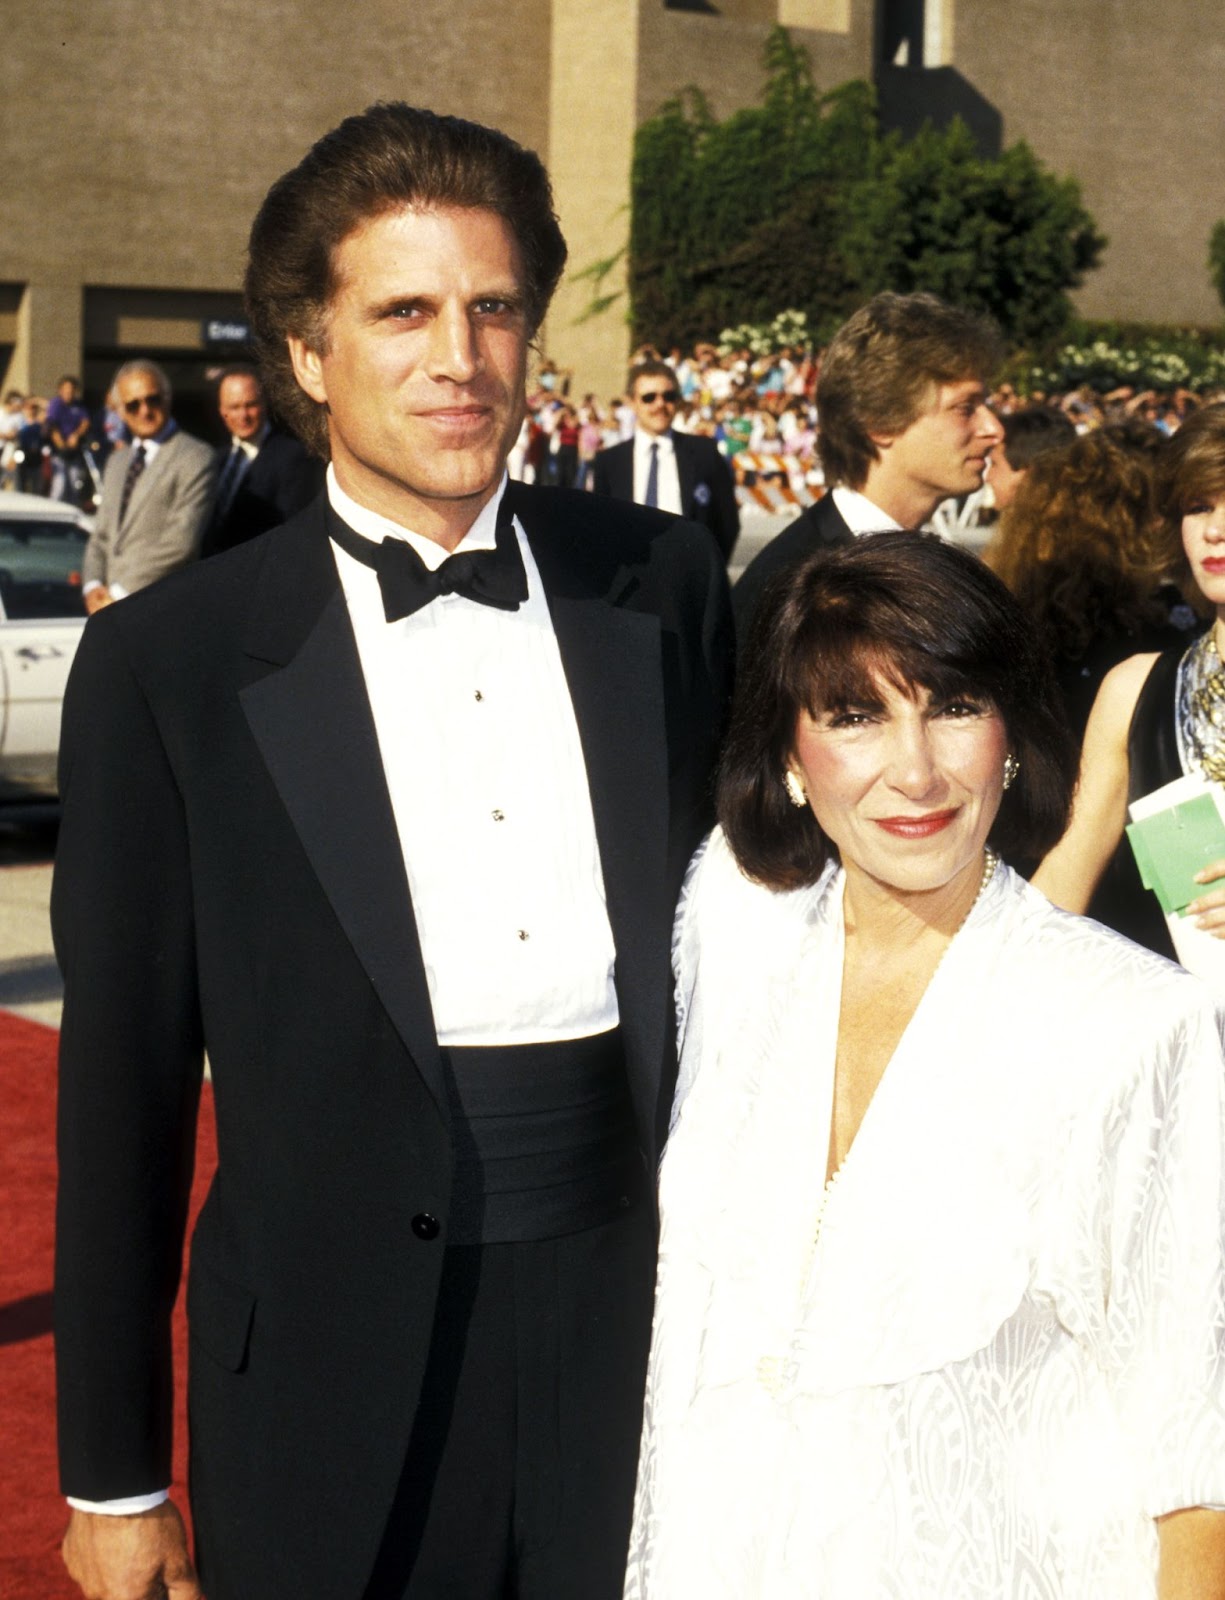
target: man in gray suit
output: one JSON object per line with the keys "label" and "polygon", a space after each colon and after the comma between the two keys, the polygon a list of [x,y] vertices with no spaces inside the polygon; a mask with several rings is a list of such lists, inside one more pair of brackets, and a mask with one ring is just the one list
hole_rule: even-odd
{"label": "man in gray suit", "polygon": [[89,541],[83,564],[83,599],[89,614],[186,564],[198,554],[202,536],[211,512],[215,485],[215,456],[208,444],[181,431],[171,416],[171,389],[166,374],[153,362],[143,359],[121,365],[113,381],[117,404],[132,435],[131,449],[115,451],[107,462],[94,531]]}

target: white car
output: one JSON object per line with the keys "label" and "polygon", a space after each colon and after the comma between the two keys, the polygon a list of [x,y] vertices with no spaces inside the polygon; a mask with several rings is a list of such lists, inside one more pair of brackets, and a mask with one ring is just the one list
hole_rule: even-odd
{"label": "white car", "polygon": [[85,623],[81,592],[81,567],[91,519],[72,506],[28,494],[0,491],[0,802],[54,796],[62,701],[66,681]]}

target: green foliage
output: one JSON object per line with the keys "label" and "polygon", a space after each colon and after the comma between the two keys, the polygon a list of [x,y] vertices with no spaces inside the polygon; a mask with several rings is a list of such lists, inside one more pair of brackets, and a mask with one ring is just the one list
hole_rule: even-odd
{"label": "green foliage", "polygon": [[1084,386],[1102,395],[1124,386],[1137,391],[1186,388],[1202,394],[1225,387],[1225,350],[1220,341],[1196,329],[1154,325],[1096,323],[1072,325],[1071,338],[1036,365],[1019,360],[1014,376],[1021,391],[1061,392]]}
{"label": "green foliage", "polygon": [[807,346],[812,341],[806,315],[791,308],[777,314],[769,323],[761,324],[742,323],[725,329],[720,333],[717,347],[720,354],[726,356],[747,350],[752,356],[761,357],[775,354],[789,348]]}
{"label": "green foliage", "polygon": [[813,83],[807,56],[777,27],[765,46],[766,84],[761,104],[718,122],[696,90],[668,104],[638,131],[633,168],[629,280],[634,337],[661,345],[687,344],[731,323],[767,323],[782,306],[803,311],[818,337],[824,337],[862,301],[880,289],[927,289],[969,307],[992,313],[1016,342],[1035,345],[1059,335],[1071,315],[1067,293],[1098,260],[1105,243],[1082,204],[1076,183],[1049,175],[1024,143],[993,159],[982,158],[960,122],[943,131],[927,127],[909,143],[880,131],[871,86],[855,81],[822,95]]}
{"label": "green foliage", "polygon": [[1208,262],[1211,278],[1219,298],[1225,307],[1225,218],[1216,223],[1210,234]]}
{"label": "green foliage", "polygon": [[577,320],[581,324],[612,308],[622,296],[623,292],[620,288],[607,288],[608,279],[625,256],[627,247],[623,246],[610,256],[596,261],[574,274],[575,281],[586,281],[592,285],[591,299]]}

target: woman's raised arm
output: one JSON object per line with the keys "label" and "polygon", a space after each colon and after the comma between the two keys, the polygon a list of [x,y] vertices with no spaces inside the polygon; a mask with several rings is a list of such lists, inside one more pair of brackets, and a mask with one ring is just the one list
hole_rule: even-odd
{"label": "woman's raised arm", "polygon": [[1103,680],[1087,724],[1072,815],[1066,833],[1040,864],[1031,881],[1055,904],[1082,915],[1121,838],[1125,826],[1129,784],[1128,733],[1139,694],[1157,658],[1154,653],[1132,656],[1111,670]]}

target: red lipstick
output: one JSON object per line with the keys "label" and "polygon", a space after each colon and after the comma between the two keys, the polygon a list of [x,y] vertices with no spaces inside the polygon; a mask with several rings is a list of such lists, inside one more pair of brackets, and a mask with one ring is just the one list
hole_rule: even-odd
{"label": "red lipstick", "polygon": [[877,825],[889,833],[899,838],[927,838],[939,832],[952,823],[957,816],[959,808],[950,808],[918,816],[900,816],[874,819]]}

